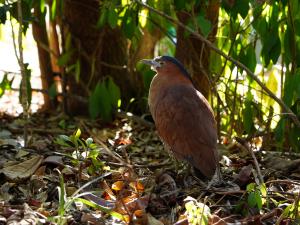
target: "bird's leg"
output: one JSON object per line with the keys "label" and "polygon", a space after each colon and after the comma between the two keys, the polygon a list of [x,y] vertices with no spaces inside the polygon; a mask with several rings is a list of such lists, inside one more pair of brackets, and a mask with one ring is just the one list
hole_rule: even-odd
{"label": "bird's leg", "polygon": [[225,182],[222,179],[222,177],[219,163],[218,162],[215,173],[211,180],[208,184],[207,186],[208,190],[211,186],[218,186],[223,183]]}

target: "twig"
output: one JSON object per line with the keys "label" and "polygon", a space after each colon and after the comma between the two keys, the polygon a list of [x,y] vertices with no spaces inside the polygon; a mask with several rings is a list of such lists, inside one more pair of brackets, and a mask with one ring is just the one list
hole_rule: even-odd
{"label": "twig", "polygon": [[29,107],[28,105],[27,84],[26,71],[25,71],[23,55],[22,38],[23,17],[22,12],[22,2],[23,1],[19,0],[17,2],[17,9],[19,26],[18,35],[18,54],[17,51],[17,47],[15,43],[15,35],[13,30],[13,26],[11,23],[12,29],[13,41],[15,54],[20,68],[22,78],[21,83],[21,93],[20,93],[22,96],[21,100],[21,104],[23,109],[23,117],[25,122],[24,125],[23,136],[24,134],[24,147],[26,147],[28,143],[28,130],[27,126],[28,122],[28,111]]}
{"label": "twig", "polygon": [[146,127],[154,129],[152,128],[154,128],[154,124],[148,121],[147,121],[144,119],[131,113],[129,113],[119,110],[116,114],[117,117],[124,119],[124,118],[129,119],[142,125]]}
{"label": "twig", "polygon": [[254,161],[254,162],[258,176],[260,184],[263,184],[264,182],[263,177],[261,173],[261,170],[260,170],[258,162],[253,151],[249,146],[247,142],[240,138],[237,137],[235,138],[238,143],[239,143],[241,147],[247,150],[251,155]]}
{"label": "twig", "polygon": [[127,163],[123,160],[122,159],[120,156],[118,156],[109,149],[106,144],[103,143],[93,132],[89,129],[88,128],[81,120],[80,122],[81,126],[83,126],[85,130],[89,133],[90,137],[91,135],[95,141],[96,142],[102,146],[106,153],[116,160],[124,166],[126,166],[130,168],[134,167],[133,166]]}
{"label": "twig", "polygon": [[247,75],[249,76],[261,86],[264,91],[282,107],[284,111],[288,113],[288,115],[293,122],[294,122],[296,126],[300,128],[300,121],[290,108],[280,99],[269,89],[263,83],[253,72],[243,64],[237,60],[236,60],[219,49],[215,46],[210,41],[206,39],[200,34],[196,32],[192,29],[181,22],[162,12],[138,0],[135,0],[135,2],[155,13],[167,19],[174,24],[180,26],[180,27],[194,35],[194,37],[200,40],[208,46],[209,48],[229,61],[230,61],[235,65],[246,72]]}

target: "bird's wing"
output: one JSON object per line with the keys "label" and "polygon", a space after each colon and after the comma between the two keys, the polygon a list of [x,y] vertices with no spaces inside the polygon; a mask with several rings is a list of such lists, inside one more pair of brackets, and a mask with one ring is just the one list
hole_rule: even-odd
{"label": "bird's wing", "polygon": [[160,136],[165,143],[170,146],[176,158],[186,160],[201,171],[205,175],[209,177],[213,175],[216,168],[217,160],[216,144],[217,140],[216,126],[213,114],[209,104],[203,96],[191,86],[179,85],[170,87],[164,91],[161,97],[154,108],[154,118],[156,126]]}

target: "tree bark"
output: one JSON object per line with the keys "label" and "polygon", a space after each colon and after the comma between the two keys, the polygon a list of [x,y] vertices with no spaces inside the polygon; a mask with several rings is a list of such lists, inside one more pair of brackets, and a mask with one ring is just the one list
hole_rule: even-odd
{"label": "tree bark", "polygon": [[[66,0],[64,7],[64,19],[63,24],[65,33],[63,35],[66,37],[70,32],[72,40],[72,47],[75,51],[72,57],[70,64],[74,64],[78,58],[81,65],[80,82],[77,83],[74,76],[68,75],[67,85],[70,93],[75,93],[84,97],[88,97],[90,91],[94,88],[98,81],[100,81],[107,76],[111,76],[116,84],[120,87],[122,95],[122,102],[129,102],[130,98],[135,95],[136,87],[135,89],[133,81],[130,77],[127,67],[121,68],[128,63],[127,50],[127,41],[118,28],[112,29],[107,26],[98,29],[96,26],[99,16],[100,6],[98,0],[85,0],[84,2],[80,0]],[[83,114],[87,111],[81,102],[76,101],[76,99],[69,99],[69,112],[73,112],[77,114]]]}
{"label": "tree bark", "polygon": [[[53,83],[53,75],[51,65],[49,49],[49,45],[46,27],[44,16],[41,13],[39,5],[38,5],[34,7],[34,11],[33,15],[35,16],[35,20],[32,24],[33,36],[37,44],[38,53],[40,68],[42,85],[42,89],[47,90],[49,90],[49,88]],[[46,94],[44,94],[44,104],[42,110],[46,110],[50,108],[51,108],[51,104],[49,96]]]}
{"label": "tree bark", "polygon": [[[208,99],[210,93],[209,72],[209,67],[210,49],[203,43],[199,39],[195,38],[191,35],[186,38],[184,29],[182,27],[178,27],[177,32],[177,39],[176,52],[175,56],[185,65],[191,74],[193,80],[197,89]],[[218,13],[220,5],[219,1],[213,0],[209,0],[207,5],[201,5],[197,8],[195,10],[196,13],[202,9],[206,14],[206,19],[210,21],[212,29],[207,39],[214,43],[217,30],[218,18]],[[186,25],[191,18],[191,12],[181,11],[177,13],[178,20]]]}

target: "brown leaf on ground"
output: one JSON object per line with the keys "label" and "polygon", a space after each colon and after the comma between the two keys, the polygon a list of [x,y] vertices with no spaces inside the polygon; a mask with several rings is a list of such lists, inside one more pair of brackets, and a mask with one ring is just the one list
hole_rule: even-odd
{"label": "brown leaf on ground", "polygon": [[28,178],[32,175],[41,164],[43,160],[43,156],[38,156],[35,156],[30,159],[17,164],[5,167],[0,171],[9,179],[13,181],[17,181]]}

